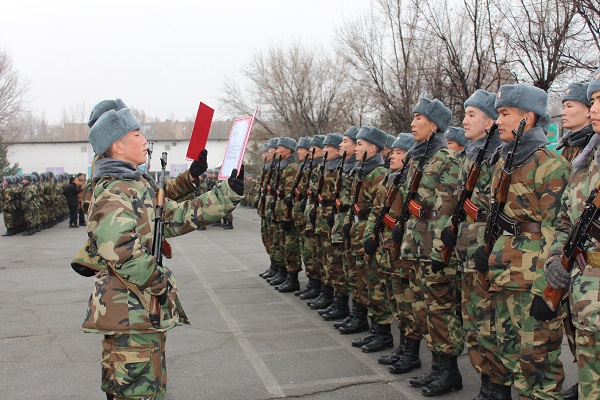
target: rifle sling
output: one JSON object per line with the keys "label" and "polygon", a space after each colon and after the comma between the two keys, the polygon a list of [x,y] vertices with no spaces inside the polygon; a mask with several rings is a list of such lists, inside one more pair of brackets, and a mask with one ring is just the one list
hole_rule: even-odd
{"label": "rifle sling", "polygon": [[496,222],[499,228],[503,231],[502,235],[512,235],[517,236],[523,233],[541,233],[541,223],[537,222],[523,222],[513,219],[509,217],[503,212],[499,212]]}
{"label": "rifle sling", "polygon": [[113,266],[108,262],[108,275],[117,277],[124,287],[133,292],[140,301],[145,310],[149,312],[150,307],[144,296],[136,286],[130,282],[127,281],[120,275],[115,271]]}

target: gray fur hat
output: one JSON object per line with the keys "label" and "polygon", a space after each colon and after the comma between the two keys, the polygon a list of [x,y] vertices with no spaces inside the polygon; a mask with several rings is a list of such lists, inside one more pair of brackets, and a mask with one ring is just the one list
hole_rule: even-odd
{"label": "gray fur hat", "polygon": [[90,143],[96,154],[103,155],[109,149],[112,144],[130,132],[140,129],[140,124],[127,107],[118,111],[110,110],[102,114],[98,120],[93,125],[89,132],[88,137]]}
{"label": "gray fur hat", "polygon": [[589,101],[590,100],[594,92],[600,90],[600,68],[594,72],[594,73],[591,80],[588,85],[587,91],[587,95]]}
{"label": "gray fur hat", "polygon": [[261,152],[263,152],[263,153],[268,151],[269,147],[268,143],[264,143],[266,144],[263,144],[261,148]]}
{"label": "gray fur hat", "polygon": [[343,138],[342,134],[335,132],[337,133],[330,133],[326,135],[323,143],[324,147],[326,145],[333,147],[337,149],[342,141],[344,139]]}
{"label": "gray fur hat", "polygon": [[496,93],[487,91],[482,89],[477,89],[464,103],[464,107],[466,109],[468,105],[477,108],[483,112],[489,117],[495,120],[498,118],[498,113],[495,106]]}
{"label": "gray fur hat", "polygon": [[343,136],[347,136],[355,142],[356,142],[357,137],[356,137],[359,131],[359,130],[356,126],[352,126],[345,132],[344,132]]}
{"label": "gray fur hat", "polygon": [[361,139],[369,142],[379,147],[379,149],[385,149],[388,137],[387,133],[377,128],[370,126],[362,126],[360,130],[357,135],[357,139]]}
{"label": "gray fur hat", "polygon": [[392,149],[398,148],[404,150],[408,152],[415,144],[416,142],[413,135],[409,133],[400,133],[392,145]]}
{"label": "gray fur hat", "polygon": [[273,137],[275,138],[270,138],[268,143],[268,147],[271,148],[277,149],[278,145],[279,137]]}
{"label": "gray fur hat", "polygon": [[394,135],[388,134],[388,138],[386,144],[386,148],[392,148],[392,145],[396,139],[396,137]]}
{"label": "gray fur hat", "polygon": [[562,96],[561,101],[563,103],[566,101],[575,101],[579,102],[583,104],[590,109],[591,105],[588,99],[587,93],[587,89],[589,85],[586,81],[586,83],[573,83],[569,85]]}
{"label": "gray fur hat", "polygon": [[324,143],[325,135],[319,134],[313,137],[311,141],[311,147],[314,146],[322,149],[324,146],[323,141]]}
{"label": "gray fur hat", "polygon": [[424,98],[421,98],[415,107],[413,108],[412,113],[418,113],[428,118],[432,122],[437,125],[439,132],[444,132],[451,123],[452,113],[442,102],[436,99],[432,100]]}
{"label": "gray fur hat", "polygon": [[297,148],[299,148],[310,149],[311,145],[311,138],[309,137],[301,137],[298,142],[297,144]]}
{"label": "gray fur hat", "polygon": [[111,110],[118,111],[127,107],[123,101],[119,98],[113,100],[104,100],[100,102],[95,106],[90,114],[89,119],[87,124],[91,128],[100,117],[104,113]]}
{"label": "gray fur hat", "polygon": [[297,143],[295,139],[286,137],[281,137],[283,138],[280,138],[277,145],[280,146],[284,147],[291,150],[293,153],[296,149]]}
{"label": "gray fur hat", "polygon": [[459,127],[449,126],[445,133],[445,136],[447,140],[451,140],[458,143],[458,144],[462,146],[466,146],[469,142],[469,141],[465,136],[465,130]]}
{"label": "gray fur hat", "polygon": [[522,84],[512,84],[508,85],[502,85],[499,89],[496,98],[495,105],[496,109],[503,107],[512,107],[535,113],[539,118],[536,126],[541,127],[547,134],[550,122],[550,116],[547,111],[548,94],[544,90],[530,85]]}

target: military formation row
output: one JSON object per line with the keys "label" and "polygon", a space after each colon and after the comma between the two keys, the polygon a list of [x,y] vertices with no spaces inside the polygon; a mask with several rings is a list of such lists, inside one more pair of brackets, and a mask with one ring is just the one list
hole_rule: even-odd
{"label": "military formation row", "polygon": [[28,174],[3,177],[2,194],[2,209],[6,231],[2,236],[11,236],[22,232],[24,236],[32,235],[42,229],[49,228],[68,218],[69,210],[63,191],[67,185],[69,177],[66,173],[55,175],[51,172],[34,173]]}
{"label": "military formation row", "polygon": [[[262,240],[272,264],[261,276],[282,293],[294,292],[343,334],[367,331],[365,336],[351,343],[365,352],[375,352],[394,347],[391,323],[397,319],[400,332],[399,347],[378,359],[391,373],[406,374],[421,367],[420,344],[423,338],[432,354],[432,364],[426,372],[408,381],[426,396],[438,396],[463,387],[457,359],[466,346],[471,364],[482,380],[477,399],[510,399],[512,385],[523,399],[600,398],[598,351],[600,296],[600,227],[597,218],[600,205],[598,147],[600,140],[600,69],[590,83],[569,85],[563,96],[563,126],[569,130],[560,144],[562,155],[546,147],[550,118],[547,110],[548,93],[538,88],[522,84],[501,86],[496,93],[478,89],[465,103],[464,129],[450,127],[451,111],[438,100],[421,99],[413,109],[412,132],[394,138],[374,126],[352,127],[343,134],[335,133],[299,139],[273,138],[263,147],[264,166],[260,180],[258,205]],[[579,368],[579,385],[563,392],[564,371],[559,357],[565,329]],[[561,257],[574,261],[574,249],[580,264],[570,272],[561,264]],[[298,275],[304,266],[308,286],[300,291]],[[579,218],[583,211],[594,209],[593,217]],[[566,287],[569,292],[568,300],[560,301]],[[581,233],[573,240],[572,230]],[[581,228],[581,219],[589,222]]]}

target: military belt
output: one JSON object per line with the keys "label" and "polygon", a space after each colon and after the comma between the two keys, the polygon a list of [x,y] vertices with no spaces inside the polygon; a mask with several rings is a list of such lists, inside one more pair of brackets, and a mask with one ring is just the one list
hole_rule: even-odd
{"label": "military belt", "polygon": [[591,266],[592,267],[600,267],[600,252],[586,252],[587,264]]}
{"label": "military belt", "polygon": [[497,225],[503,230],[503,235],[511,236],[512,235],[517,236],[523,233],[541,233],[541,223],[537,222],[521,222],[511,218],[507,216],[502,212],[500,212],[496,221]]}

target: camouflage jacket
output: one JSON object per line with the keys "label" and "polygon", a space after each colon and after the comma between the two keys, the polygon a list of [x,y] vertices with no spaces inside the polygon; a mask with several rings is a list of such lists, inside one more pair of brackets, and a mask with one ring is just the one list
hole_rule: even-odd
{"label": "camouflage jacket", "polygon": [[[600,169],[598,165],[599,158],[595,148],[592,155],[579,166],[575,167],[568,180],[567,188],[563,194],[561,207],[558,217],[558,224],[556,228],[553,242],[548,253],[548,262],[561,258],[564,246],[572,228],[577,222],[584,210],[584,204],[591,192],[600,181]],[[574,325],[580,330],[600,332],[600,268],[588,266],[578,266],[577,262],[571,272],[572,277],[571,281],[569,298]],[[600,252],[600,242],[590,236],[590,240],[585,241],[584,252]]]}
{"label": "camouflage jacket", "polygon": [[318,187],[319,168],[323,162],[323,157],[314,158],[312,172],[310,175],[310,180],[308,180],[308,175],[311,171],[307,171],[307,181],[305,187],[304,195],[306,199],[306,206],[303,215],[304,226],[306,231],[314,232],[315,227],[310,221],[310,212],[314,209]]}
{"label": "camouflage jacket", "polygon": [[[431,156],[424,169],[415,200],[424,210],[435,213],[435,216],[428,219],[417,218],[411,213],[406,225],[406,229],[401,249],[400,258],[404,260],[427,260],[439,255],[443,246],[440,237],[442,231],[455,209],[457,201],[457,184],[460,167],[453,151],[446,148],[442,148]],[[415,173],[419,160],[413,160],[409,172],[409,176],[405,183],[404,196],[403,202],[408,195],[409,186]]]}
{"label": "camouflage jacket", "polygon": [[316,220],[315,233],[320,234],[326,234],[332,232],[327,222],[327,216],[332,212],[333,208],[334,197],[337,173],[337,168],[341,161],[341,157],[336,158],[327,161],[323,176],[323,184],[321,189],[320,204],[315,206],[316,210]]}
{"label": "camouflage jacket", "polygon": [[306,190],[310,161],[305,164],[301,172],[299,166],[299,172],[301,176],[296,190],[298,194],[294,193],[289,194],[294,198],[294,205],[291,212],[293,221],[296,226],[303,227],[304,225],[304,219],[302,207],[305,205],[306,197]]}
{"label": "camouflage jacket", "polygon": [[[288,208],[285,203],[285,197],[291,196],[296,176],[300,166],[295,161],[293,155],[282,161],[281,174],[278,187],[276,189],[278,195],[275,206],[274,220],[282,222],[283,221],[292,221],[292,216],[288,212]],[[285,167],[283,167],[284,160],[287,161]]]}
{"label": "camouflage jacket", "polygon": [[352,205],[353,196],[352,187],[353,179],[354,181],[353,167],[356,163],[356,158],[354,154],[353,154],[345,161],[344,170],[343,174],[342,172],[340,193],[338,194],[339,202],[339,209],[336,214],[332,231],[332,243],[341,243],[344,241],[343,230],[344,221],[350,206]]}
{"label": "camouflage jacket", "polygon": [[[558,215],[561,205],[561,197],[565,189],[570,170],[567,160],[555,152],[542,147],[517,164],[511,178],[506,204],[503,211],[508,217],[520,222],[536,222],[541,224],[541,233],[524,232],[517,236],[501,234],[493,246],[489,261],[490,268],[489,277],[492,291],[507,289],[521,291],[530,291],[534,294],[541,295],[546,285],[546,281],[543,266],[554,237],[555,229],[558,223]],[[502,157],[495,163],[492,184],[492,191],[495,187],[504,163]],[[529,131],[524,134],[526,139]]]}
{"label": "camouflage jacket", "polygon": [[[88,230],[89,246],[85,248],[100,270],[95,277],[95,286],[89,301],[83,328],[86,332],[107,334],[136,332],[140,333],[157,332],[149,323],[147,308],[152,295],[163,295],[161,301],[161,331],[167,330],[187,320],[177,296],[176,284],[170,269],[156,264],[156,258],[151,254],[154,229],[154,220],[156,201],[155,189],[144,176],[137,178],[119,178],[103,176],[95,179],[96,184],[90,208]],[[203,224],[216,221],[235,208],[241,197],[231,190],[226,181],[210,192],[194,200],[178,203],[166,198],[164,214],[165,237],[175,237],[192,231]],[[139,298],[135,292],[124,286],[121,279],[140,291],[143,298]]]}

